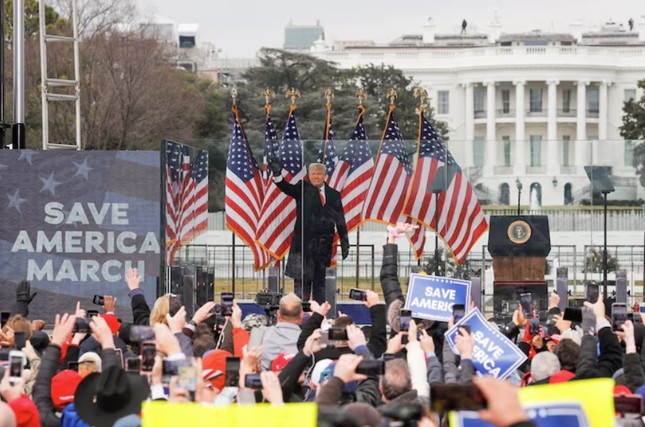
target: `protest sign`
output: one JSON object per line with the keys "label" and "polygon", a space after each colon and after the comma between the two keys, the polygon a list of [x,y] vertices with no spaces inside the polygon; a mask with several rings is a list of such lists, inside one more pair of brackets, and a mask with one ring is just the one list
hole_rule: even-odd
{"label": "protest sign", "polygon": [[464,304],[465,309],[468,310],[470,298],[470,281],[443,277],[431,276],[416,274],[412,274],[409,282],[405,308],[412,311],[412,316],[418,318],[448,322],[452,315],[452,309],[454,304]]}
{"label": "protest sign", "polygon": [[261,425],[265,427],[278,427],[290,425],[308,427],[313,427],[317,425],[317,405],[313,403],[302,403],[274,406],[269,404],[216,406],[210,406],[194,403],[170,403],[162,401],[148,401],[143,403],[142,412],[143,427],[151,426],[158,427],[163,426],[194,425],[198,426],[213,425],[213,420],[217,420],[217,424],[234,427],[243,426]]}
{"label": "protest sign", "polygon": [[[538,427],[598,427],[614,425],[613,386],[613,382],[610,378],[595,379],[569,382],[557,384],[538,385],[519,389],[519,399],[528,417],[532,419]],[[464,427],[494,427],[493,424],[481,420],[476,412],[459,411],[450,413],[449,417],[451,426]]]}
{"label": "protest sign", "polygon": [[483,375],[489,374],[498,378],[505,378],[521,365],[527,358],[525,354],[510,340],[486,320],[478,309],[474,309],[445,333],[448,342],[451,348],[455,353],[459,354],[455,344],[455,338],[458,332],[458,327],[462,325],[469,325],[475,343],[473,351],[473,362],[478,374]]}

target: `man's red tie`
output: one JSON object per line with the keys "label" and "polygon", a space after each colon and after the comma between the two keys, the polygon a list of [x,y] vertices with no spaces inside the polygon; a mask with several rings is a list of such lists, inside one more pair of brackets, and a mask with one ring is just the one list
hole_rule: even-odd
{"label": "man's red tie", "polygon": [[324,206],[325,204],[325,199],[323,195],[322,188],[322,186],[319,191],[319,193],[321,204],[322,205]]}

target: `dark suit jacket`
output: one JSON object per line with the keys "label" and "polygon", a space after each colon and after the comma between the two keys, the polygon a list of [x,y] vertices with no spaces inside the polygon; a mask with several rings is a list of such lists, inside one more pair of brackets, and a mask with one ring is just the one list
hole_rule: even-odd
{"label": "dark suit jacket", "polygon": [[[325,206],[321,204],[319,190],[309,182],[302,180],[295,184],[291,184],[284,179],[276,184],[281,191],[295,199],[297,206],[297,215],[286,270],[287,275],[295,278],[304,273],[305,279],[313,274],[313,271],[309,271],[311,258],[315,258],[315,262],[320,262],[327,266],[331,265],[331,252],[334,234],[337,231],[342,241],[348,242],[348,235],[340,193],[325,184]],[[307,266],[304,272],[300,271],[303,264]],[[304,256],[304,264],[300,258]]]}

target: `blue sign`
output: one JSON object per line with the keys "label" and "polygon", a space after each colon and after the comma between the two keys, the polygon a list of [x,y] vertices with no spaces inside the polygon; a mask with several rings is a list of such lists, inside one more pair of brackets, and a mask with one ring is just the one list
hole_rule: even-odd
{"label": "blue sign", "polygon": [[467,311],[469,307],[471,281],[441,277],[416,274],[412,274],[409,282],[405,308],[412,311],[412,316],[418,318],[448,322],[452,316],[453,304],[463,304]]}
{"label": "blue sign", "polygon": [[479,375],[491,375],[497,378],[504,379],[517,369],[527,358],[525,354],[510,340],[499,331],[496,327],[486,320],[478,309],[474,309],[444,334],[451,348],[455,353],[459,354],[455,344],[455,338],[458,332],[458,327],[462,325],[469,325],[475,342],[473,352],[473,363]]}
{"label": "blue sign", "polygon": [[[555,402],[543,402],[527,405],[523,405],[528,417],[535,423],[537,427],[589,427],[589,422],[582,406],[576,402],[566,402],[559,401]],[[455,422],[450,424],[459,427],[494,427],[494,425],[485,421],[481,420],[476,412],[461,411],[456,413]]]}

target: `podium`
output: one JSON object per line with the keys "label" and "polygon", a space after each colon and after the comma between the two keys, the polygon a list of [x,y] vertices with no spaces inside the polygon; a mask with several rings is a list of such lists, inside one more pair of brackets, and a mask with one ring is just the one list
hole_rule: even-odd
{"label": "podium", "polygon": [[546,258],[550,252],[551,248],[548,217],[539,215],[527,216],[490,216],[490,225],[488,250],[493,259],[494,285],[493,299],[495,316],[510,317],[519,303],[519,295],[526,292],[533,294],[533,301],[542,318],[548,307],[547,285],[545,280]]}

